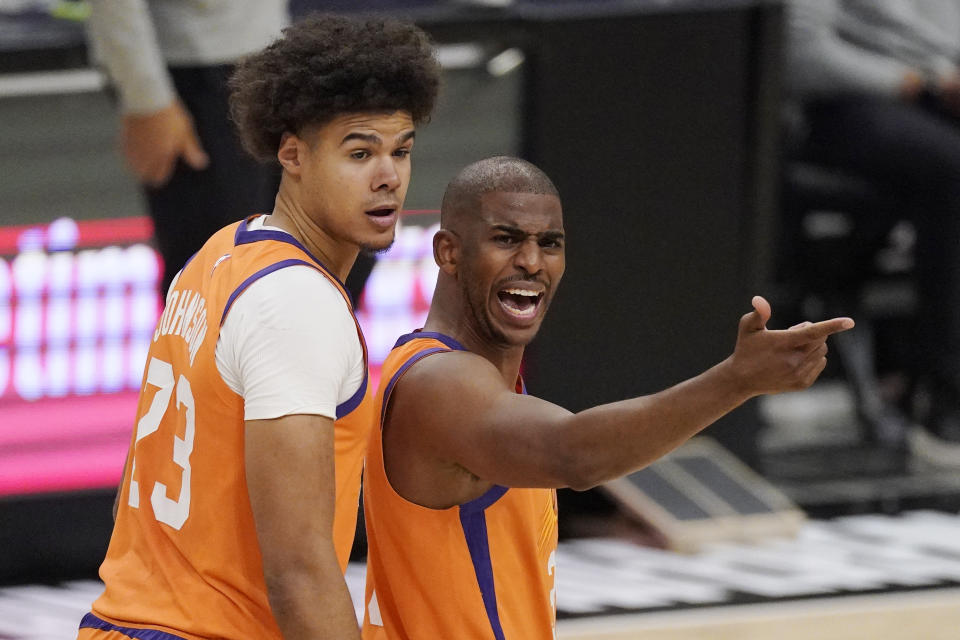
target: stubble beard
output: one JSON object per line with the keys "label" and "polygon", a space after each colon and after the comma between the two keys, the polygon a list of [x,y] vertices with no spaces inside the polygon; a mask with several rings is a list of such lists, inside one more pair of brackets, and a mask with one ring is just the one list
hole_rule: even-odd
{"label": "stubble beard", "polygon": [[505,334],[496,327],[491,317],[487,299],[482,294],[471,290],[463,285],[461,293],[465,302],[466,310],[477,332],[478,336],[483,338],[489,345],[496,347],[505,347],[514,346]]}
{"label": "stubble beard", "polygon": [[360,253],[368,257],[378,257],[384,255],[392,248],[394,241],[392,241],[386,246],[360,245]]}
{"label": "stubble beard", "polygon": [[374,257],[382,255],[388,252],[394,244],[396,240],[396,233],[394,232],[390,239],[384,245],[378,244],[365,243],[359,245],[360,252],[369,257]]}

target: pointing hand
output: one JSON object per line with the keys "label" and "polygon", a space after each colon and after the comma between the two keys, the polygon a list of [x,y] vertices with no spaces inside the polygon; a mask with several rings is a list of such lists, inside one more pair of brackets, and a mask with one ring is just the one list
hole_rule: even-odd
{"label": "pointing hand", "polygon": [[816,323],[804,322],[785,330],[768,330],[766,325],[772,314],[770,304],[760,296],[755,296],[752,301],[754,310],[744,315],[740,320],[737,344],[731,362],[734,371],[750,395],[768,394],[807,388],[814,382],[825,367],[827,350],[826,339],[831,335],[854,327],[854,320],[844,317],[834,318]]}

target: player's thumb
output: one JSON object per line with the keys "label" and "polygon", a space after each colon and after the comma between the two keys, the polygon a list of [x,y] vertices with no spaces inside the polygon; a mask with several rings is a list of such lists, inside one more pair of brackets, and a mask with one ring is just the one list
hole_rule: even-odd
{"label": "player's thumb", "polygon": [[186,137],[181,155],[187,165],[196,170],[202,170],[208,167],[209,162],[209,158],[200,143],[195,133],[190,132]]}
{"label": "player's thumb", "polygon": [[757,331],[765,329],[767,323],[771,315],[771,308],[768,302],[762,296],[754,296],[752,300],[753,311],[744,315],[741,320],[740,325],[741,330],[748,331]]}

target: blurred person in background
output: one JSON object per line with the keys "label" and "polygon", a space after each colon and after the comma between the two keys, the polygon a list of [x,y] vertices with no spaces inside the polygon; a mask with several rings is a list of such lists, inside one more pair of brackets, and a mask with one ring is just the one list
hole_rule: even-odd
{"label": "blurred person in background", "polygon": [[257,160],[278,163],[283,174],[271,213],[251,216],[216,232],[175,276],[151,343],[129,451],[115,507],[115,526],[100,574],[106,588],[80,623],[79,639],[90,640],[126,637],[196,640],[203,638],[357,638],[359,627],[343,577],[356,531],[361,469],[372,417],[368,391],[366,346],[343,281],[360,251],[389,248],[409,183],[415,127],[431,115],[439,84],[439,66],[427,36],[412,24],[393,20],[322,15],[298,21],[265,49],[244,59],[230,78],[230,107],[245,147]]}
{"label": "blurred person in background", "polygon": [[788,0],[788,87],[801,106],[804,158],[863,177],[879,187],[882,193],[908,205],[903,214],[917,228],[916,277],[920,304],[916,328],[901,335],[912,353],[907,365],[908,390],[904,395],[903,410],[920,424],[909,437],[914,453],[942,464],[960,465],[960,66],[960,0]]}
{"label": "blurred person in background", "polygon": [[94,59],[104,67],[116,90],[121,119],[120,140],[126,163],[142,186],[165,267],[161,291],[165,293],[174,274],[214,231],[253,212],[271,212],[280,175],[274,164],[261,164],[244,152],[229,117],[227,81],[237,61],[271,43],[290,21],[287,0],[94,0],[86,30]]}

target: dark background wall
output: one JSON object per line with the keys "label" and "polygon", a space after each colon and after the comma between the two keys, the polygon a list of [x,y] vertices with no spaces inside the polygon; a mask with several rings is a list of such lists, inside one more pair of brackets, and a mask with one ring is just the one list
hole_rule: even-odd
{"label": "dark background wall", "polygon": [[[527,2],[502,10],[467,8],[456,2],[406,3],[406,10],[442,43],[477,42],[489,56],[512,46],[523,50],[526,62],[514,73],[495,78],[483,66],[446,72],[445,89],[435,119],[420,133],[408,208],[437,208],[445,184],[463,164],[487,155],[521,153],[552,175],[562,193],[569,239],[567,274],[547,323],[528,355],[528,375],[532,391],[571,409],[658,390],[701,371],[727,355],[733,346],[737,320],[768,279],[768,238],[776,170],[775,135],[780,7],[762,1],[611,2]],[[138,193],[121,168],[114,146],[115,116],[106,92],[0,99],[0,224],[47,222],[61,215],[101,218],[143,214]],[[0,499],[0,582],[93,575],[107,545],[113,489],[81,493]],[[748,405],[714,428],[714,435],[749,462],[761,421]],[[45,63],[0,50],[0,72],[18,71],[17,60],[30,60],[30,68],[83,64],[76,29],[67,29],[61,57],[51,43]],[[298,12],[320,2],[295,2]]]}
{"label": "dark background wall", "polygon": [[[521,153],[549,173],[562,193],[568,237],[568,270],[549,317],[527,356],[530,390],[574,410],[617,399],[653,392],[703,371],[731,353],[739,317],[750,309],[751,295],[769,293],[772,236],[779,166],[777,150],[782,7],[776,3],[739,1],[689,2],[634,2],[529,4],[497,16],[476,14],[469,20],[426,19],[421,22],[441,41],[458,41],[471,34],[524,50],[521,114]],[[751,403],[711,427],[711,433],[746,461],[754,463],[760,421]]]}
{"label": "dark background wall", "polygon": [[[524,121],[524,153],[554,177],[563,196],[568,234],[568,272],[550,317],[530,353],[532,389],[573,409],[659,390],[709,368],[732,352],[739,317],[750,309],[751,295],[764,292],[770,273],[768,242],[774,207],[777,68],[768,64],[778,56],[780,8],[748,3],[714,3],[714,8],[598,17],[570,16],[541,23],[537,58],[528,66],[528,100]],[[754,462],[759,419],[750,404],[711,427],[711,433],[746,460]]]}

